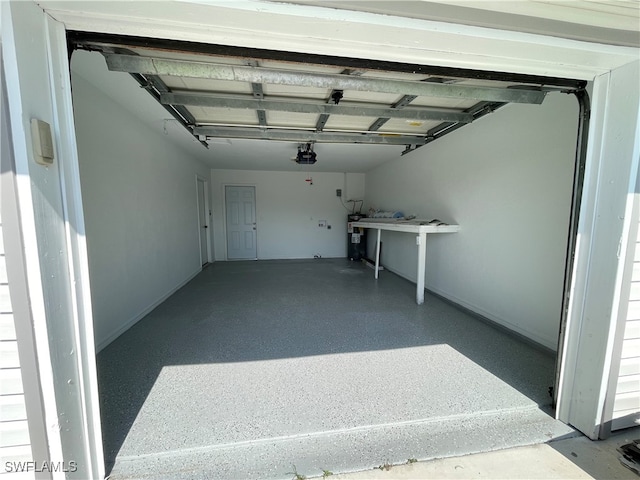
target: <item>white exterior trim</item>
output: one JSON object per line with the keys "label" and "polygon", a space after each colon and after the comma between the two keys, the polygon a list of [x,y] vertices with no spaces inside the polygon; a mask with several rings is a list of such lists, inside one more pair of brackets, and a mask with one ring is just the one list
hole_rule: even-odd
{"label": "white exterior trim", "polygon": [[[29,153],[31,146],[25,141],[28,137],[23,124],[22,94],[16,66],[18,61],[14,37],[13,10],[16,5],[9,2],[0,3],[2,23],[1,27],[3,38],[3,59],[5,66],[6,83],[9,102],[16,173],[16,194],[20,212],[19,219],[22,236],[22,245],[25,253],[24,257],[26,278],[36,351],[38,372],[43,401],[42,408],[47,434],[47,439],[31,439],[32,443],[46,441],[49,455],[48,461],[56,462],[64,461],[57,408],[55,400],[54,377],[48,338],[48,328],[45,314],[44,295],[41,280],[40,259],[32,253],[38,251],[36,230],[30,178],[27,166]],[[54,480],[64,478],[63,473],[55,473],[51,475]],[[13,305],[16,309],[22,306]]]}
{"label": "white exterior trim", "polygon": [[[638,49],[594,44],[551,37],[365,13],[248,0],[244,1],[88,2],[41,2],[43,10],[70,29],[222,44],[319,54],[593,80],[593,111],[578,242],[559,402],[558,418],[579,428],[593,438],[597,438],[611,358],[622,262],[611,257],[627,228],[622,221],[614,220],[615,229],[599,217],[610,205],[623,219],[628,213],[619,209],[621,184],[637,171],[638,158],[622,157],[623,168],[613,163],[611,151],[618,147],[612,137],[616,129],[635,124],[635,138],[621,138],[622,151],[638,138],[637,116],[618,115],[621,103],[613,84],[618,81],[632,91],[637,105]],[[58,157],[66,156],[60,185],[65,201],[66,238],[69,256],[75,318],[70,318],[78,346],[77,364],[84,412],[71,412],[85,428],[83,441],[96,478],[103,476],[95,367],[91,366],[93,350],[86,251],[83,235],[82,215],[68,77],[63,58],[66,46],[61,24],[48,20],[49,74]],[[40,258],[27,254],[26,266],[48,430],[51,460],[62,460],[62,448],[55,397],[53,368],[47,333],[47,324]],[[17,69],[6,69],[17,167],[17,185],[26,251],[38,252],[37,219],[33,204],[29,167],[30,146],[24,120],[22,92]],[[17,65],[13,12],[22,3],[1,2],[4,64]],[[618,167],[617,190],[607,185]],[[598,289],[598,282],[605,282],[606,289]],[[591,365],[584,363],[586,357],[592,357]],[[85,422],[99,425],[97,430]]]}
{"label": "white exterior trim", "polygon": [[593,87],[593,100],[582,205],[576,247],[574,270],[561,371],[557,417],[577,428],[592,439],[599,439],[614,350],[615,335],[621,298],[622,282],[633,204],[629,197],[634,193],[638,169],[637,141],[640,135],[638,116],[640,105],[637,87],[639,80],[640,60],[596,78]]}
{"label": "white exterior trim", "polygon": [[[10,138],[10,122],[7,104],[0,105],[0,123],[3,132],[0,138],[0,142],[5,142],[0,150],[0,156],[2,168],[0,178],[0,200],[2,223],[0,231],[4,248],[7,280],[10,279],[9,290],[15,337],[18,344],[18,353],[26,420],[28,425],[29,443],[26,447],[30,453],[30,459],[37,458],[41,461],[50,461],[48,438],[38,362],[38,355],[34,333],[34,326],[29,303],[29,295],[25,267],[26,263],[21,232],[19,206],[17,200],[15,166]],[[0,103],[7,101],[4,77],[4,68],[0,67]],[[52,479],[51,473],[41,472],[35,477],[39,479]],[[3,54],[0,50],[0,63]],[[22,447],[8,447],[9,449]]]}
{"label": "white exterior trim", "polygon": [[90,471],[97,473],[100,477],[104,476],[103,448],[100,418],[94,331],[91,302],[89,268],[78,159],[69,72],[70,68],[66,45],[66,30],[61,23],[47,17],[49,44],[51,94],[55,110],[53,126],[58,136],[58,150],[67,247],[69,251],[68,262],[69,273],[72,283],[71,290],[75,339],[77,354],[78,377],[82,384],[80,391],[82,398],[81,404],[84,409],[86,435],[83,439],[92,464]]}
{"label": "white exterior trim", "polygon": [[[64,23],[68,29],[258,48],[403,62],[564,77],[590,80],[637,58],[637,49],[584,42],[540,35],[469,26],[312,6],[295,5],[257,0],[185,0],[157,2],[73,2],[41,1],[41,5],[52,17]],[[371,28],[376,28],[376,34],[372,36]]]}
{"label": "white exterior trim", "polygon": [[[45,14],[33,2],[1,2],[4,63],[6,73],[16,171],[17,200],[19,204],[29,301],[32,315],[44,416],[47,429],[49,460],[61,467],[52,473],[53,478],[66,478],[65,468],[72,468],[71,461],[78,467],[76,475],[102,479],[104,472],[88,272],[77,159],[65,27]],[[38,118],[51,124],[56,158],[52,167],[43,167],[32,161],[30,118]],[[32,44],[25,37],[34,32]],[[45,458],[34,458],[40,465]]]}

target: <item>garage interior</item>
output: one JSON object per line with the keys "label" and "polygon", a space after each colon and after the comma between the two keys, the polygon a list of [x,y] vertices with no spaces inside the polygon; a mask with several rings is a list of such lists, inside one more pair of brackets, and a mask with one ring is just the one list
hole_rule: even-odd
{"label": "garage interior", "polygon": [[[72,84],[92,290],[106,461],[114,479],[161,471],[166,478],[193,478],[194,472],[215,472],[217,478],[251,476],[282,478],[293,470],[308,475],[351,470],[544,441],[573,432],[553,419],[549,387],[553,387],[574,179],[579,106],[571,92],[585,87],[574,81],[335,58],[222,48],[214,53],[194,44],[152,45],[130,39],[90,38],[72,33]],[[430,236],[427,249],[425,305],[414,303],[415,236],[383,231],[383,272],[377,282],[369,268],[347,257],[347,214],[358,209],[389,211],[461,225],[459,233]],[[230,261],[225,190],[229,185],[255,188],[255,261]],[[197,177],[206,185],[206,234],[198,220]],[[294,158],[308,150],[316,153],[316,164],[297,164]]]}

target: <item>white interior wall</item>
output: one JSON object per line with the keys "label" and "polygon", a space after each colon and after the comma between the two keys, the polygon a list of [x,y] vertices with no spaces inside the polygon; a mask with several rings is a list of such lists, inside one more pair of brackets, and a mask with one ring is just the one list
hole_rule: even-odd
{"label": "white interior wall", "polygon": [[150,129],[133,115],[75,73],[72,77],[78,149],[86,225],[96,345],[101,349],[200,271],[196,184],[196,175],[208,179],[209,167],[188,157],[172,145],[160,134]]}
{"label": "white interior wall", "polygon": [[[336,189],[343,189],[343,200],[364,198],[364,174],[313,172],[313,168],[302,168],[298,171],[278,172],[231,170],[212,170],[213,216],[215,260],[226,260],[226,237],[224,199],[224,185],[255,185],[256,191],[257,252],[259,259],[278,259],[313,258],[316,254],[325,257],[346,257],[346,221],[347,211],[336,194]],[[326,220],[332,229],[318,227],[318,220]],[[312,178],[313,184],[307,183],[306,178]]]}
{"label": "white interior wall", "polygon": [[[412,153],[388,162],[366,175],[366,206],[390,210],[398,210],[427,219],[436,218],[461,225],[460,233],[428,236],[427,249],[426,287],[549,348],[556,349],[559,324],[576,141],[578,104],[575,97],[558,93],[549,95],[542,106],[509,105],[488,116]],[[382,262],[385,267],[415,281],[417,252],[414,236],[393,232],[383,232]]]}

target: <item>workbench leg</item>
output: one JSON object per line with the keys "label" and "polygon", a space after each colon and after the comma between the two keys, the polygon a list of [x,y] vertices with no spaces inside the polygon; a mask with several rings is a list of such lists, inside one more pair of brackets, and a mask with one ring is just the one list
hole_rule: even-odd
{"label": "workbench leg", "polygon": [[416,238],[418,246],[417,275],[416,304],[420,305],[424,303],[425,272],[426,254],[426,233],[420,233]]}
{"label": "workbench leg", "polygon": [[380,249],[381,233],[381,229],[377,229],[376,253],[375,262],[375,279],[378,279],[379,273],[379,265]]}

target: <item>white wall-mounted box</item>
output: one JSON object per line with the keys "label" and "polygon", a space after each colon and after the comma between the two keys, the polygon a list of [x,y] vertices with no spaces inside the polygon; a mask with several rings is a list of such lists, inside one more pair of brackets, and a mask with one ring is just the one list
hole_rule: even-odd
{"label": "white wall-mounted box", "polygon": [[52,164],[54,159],[54,152],[53,143],[50,125],[43,121],[35,118],[31,120],[31,129],[33,146],[34,158],[37,163],[48,166]]}

